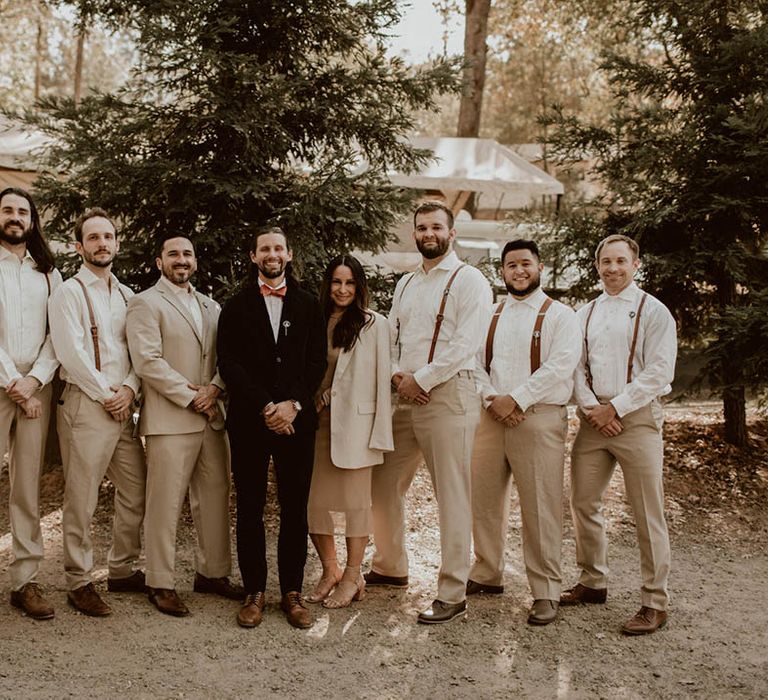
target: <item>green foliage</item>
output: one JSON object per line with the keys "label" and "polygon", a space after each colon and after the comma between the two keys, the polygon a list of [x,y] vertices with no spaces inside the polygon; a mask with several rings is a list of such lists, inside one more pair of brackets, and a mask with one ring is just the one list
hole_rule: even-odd
{"label": "green foliage", "polygon": [[280,224],[291,236],[298,264],[310,278],[330,255],[356,248],[378,251],[386,242],[392,222],[409,203],[406,194],[388,186],[386,172],[391,169],[407,171],[422,163],[427,154],[411,149],[402,139],[412,127],[411,111],[442,91],[458,89],[457,63],[441,60],[418,70],[384,54],[383,34],[397,20],[396,0],[339,1],[335,0],[90,0],[79,5],[83,18],[100,18],[134,33],[140,53],[140,64],[128,86],[116,92],[91,94],[76,110],[70,100],[46,98],[25,119],[55,138],[47,161],[67,177],[45,176],[37,187],[51,215],[48,231],[61,238],[68,236],[73,219],[89,205],[101,205],[120,219],[123,239],[118,272],[136,287],[146,287],[156,276],[152,252],[156,239],[167,233],[193,236],[199,259],[198,285],[220,297],[244,277],[251,231],[264,223]]}
{"label": "green foliage", "polygon": [[[764,311],[758,292],[767,283],[765,247],[768,242],[768,117],[768,29],[766,4],[753,0],[705,0],[683,3],[672,0],[642,0],[622,22],[646,40],[651,48],[644,58],[621,52],[607,53],[602,68],[609,77],[613,92],[612,112],[601,123],[584,124],[557,106],[544,122],[557,130],[552,142],[561,158],[576,160],[587,154],[597,159],[595,171],[607,187],[605,197],[579,213],[593,220],[566,242],[571,249],[595,242],[609,232],[622,232],[638,240],[644,253],[644,283],[674,311],[684,340],[710,348],[710,356],[718,362],[708,370],[726,396],[743,406],[743,389],[752,383],[746,369],[757,366],[765,345],[733,344],[738,321],[754,329]],[[726,429],[730,419],[726,399]]]}

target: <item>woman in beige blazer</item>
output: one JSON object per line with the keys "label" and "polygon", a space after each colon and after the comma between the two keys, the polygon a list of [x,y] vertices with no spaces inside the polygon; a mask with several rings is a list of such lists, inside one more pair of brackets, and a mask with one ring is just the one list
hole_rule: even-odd
{"label": "woman in beige blazer", "polygon": [[[327,321],[328,367],[315,401],[319,417],[313,473],[308,506],[309,533],[323,566],[322,575],[312,594],[305,599],[311,602],[321,602],[328,608],[347,607],[352,601],[362,599],[365,584],[361,571],[364,550],[372,530],[371,497],[371,471],[374,465],[383,463],[383,453],[393,449],[390,385],[389,324],[384,317],[368,309],[368,289],[364,272],[359,262],[352,256],[338,256],[327,267],[321,289],[321,300]],[[347,562],[343,572],[338,563],[334,539],[337,527],[346,536]]]}

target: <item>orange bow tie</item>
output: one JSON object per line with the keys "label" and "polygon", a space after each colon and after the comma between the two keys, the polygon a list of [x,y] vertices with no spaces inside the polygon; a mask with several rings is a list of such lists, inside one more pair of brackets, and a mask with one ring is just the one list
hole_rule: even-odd
{"label": "orange bow tie", "polygon": [[264,284],[260,286],[260,290],[263,297],[272,296],[285,297],[287,290],[287,285],[279,288],[273,288],[268,285]]}

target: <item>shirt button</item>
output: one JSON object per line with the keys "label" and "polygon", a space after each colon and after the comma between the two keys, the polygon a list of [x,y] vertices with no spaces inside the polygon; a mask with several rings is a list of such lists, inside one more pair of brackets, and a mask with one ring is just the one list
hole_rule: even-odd
{"label": "shirt button", "polygon": [[281,363],[281,357],[278,357],[277,356],[276,361],[278,364]]}

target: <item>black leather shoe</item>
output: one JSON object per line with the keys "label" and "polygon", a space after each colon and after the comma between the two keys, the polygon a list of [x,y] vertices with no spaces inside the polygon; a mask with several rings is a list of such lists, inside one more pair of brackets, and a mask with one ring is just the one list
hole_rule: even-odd
{"label": "black leather shoe", "polygon": [[534,601],[529,613],[527,620],[529,624],[536,625],[546,625],[554,621],[557,616],[559,605],[558,601],[546,599],[540,599]]}
{"label": "black leather shoe", "polygon": [[466,601],[454,604],[446,603],[439,600],[435,600],[430,607],[420,613],[417,618],[419,623],[432,624],[446,623],[466,613]]}
{"label": "black leather shoe", "polygon": [[377,573],[373,569],[364,574],[365,583],[369,586],[385,586],[393,588],[407,588],[408,584],[408,576],[396,577],[398,576],[389,576]]}
{"label": "black leather shoe", "polygon": [[483,584],[469,579],[466,586],[466,595],[487,594],[501,594],[505,591],[503,585],[497,585]]}
{"label": "black leather shoe", "polygon": [[193,587],[193,591],[201,593],[208,593],[218,595],[228,599],[242,601],[245,596],[244,587],[231,583],[227,577],[213,578],[206,577],[196,572]]}
{"label": "black leather shoe", "polygon": [[122,578],[108,578],[108,591],[115,593],[127,593],[131,592],[140,593],[146,593],[147,589],[144,572],[138,570],[133,572],[130,576]]}
{"label": "black leather shoe", "polygon": [[605,604],[607,597],[607,588],[595,589],[587,587],[581,584],[577,584],[576,586],[563,592],[560,598],[560,605],[597,604]]}

